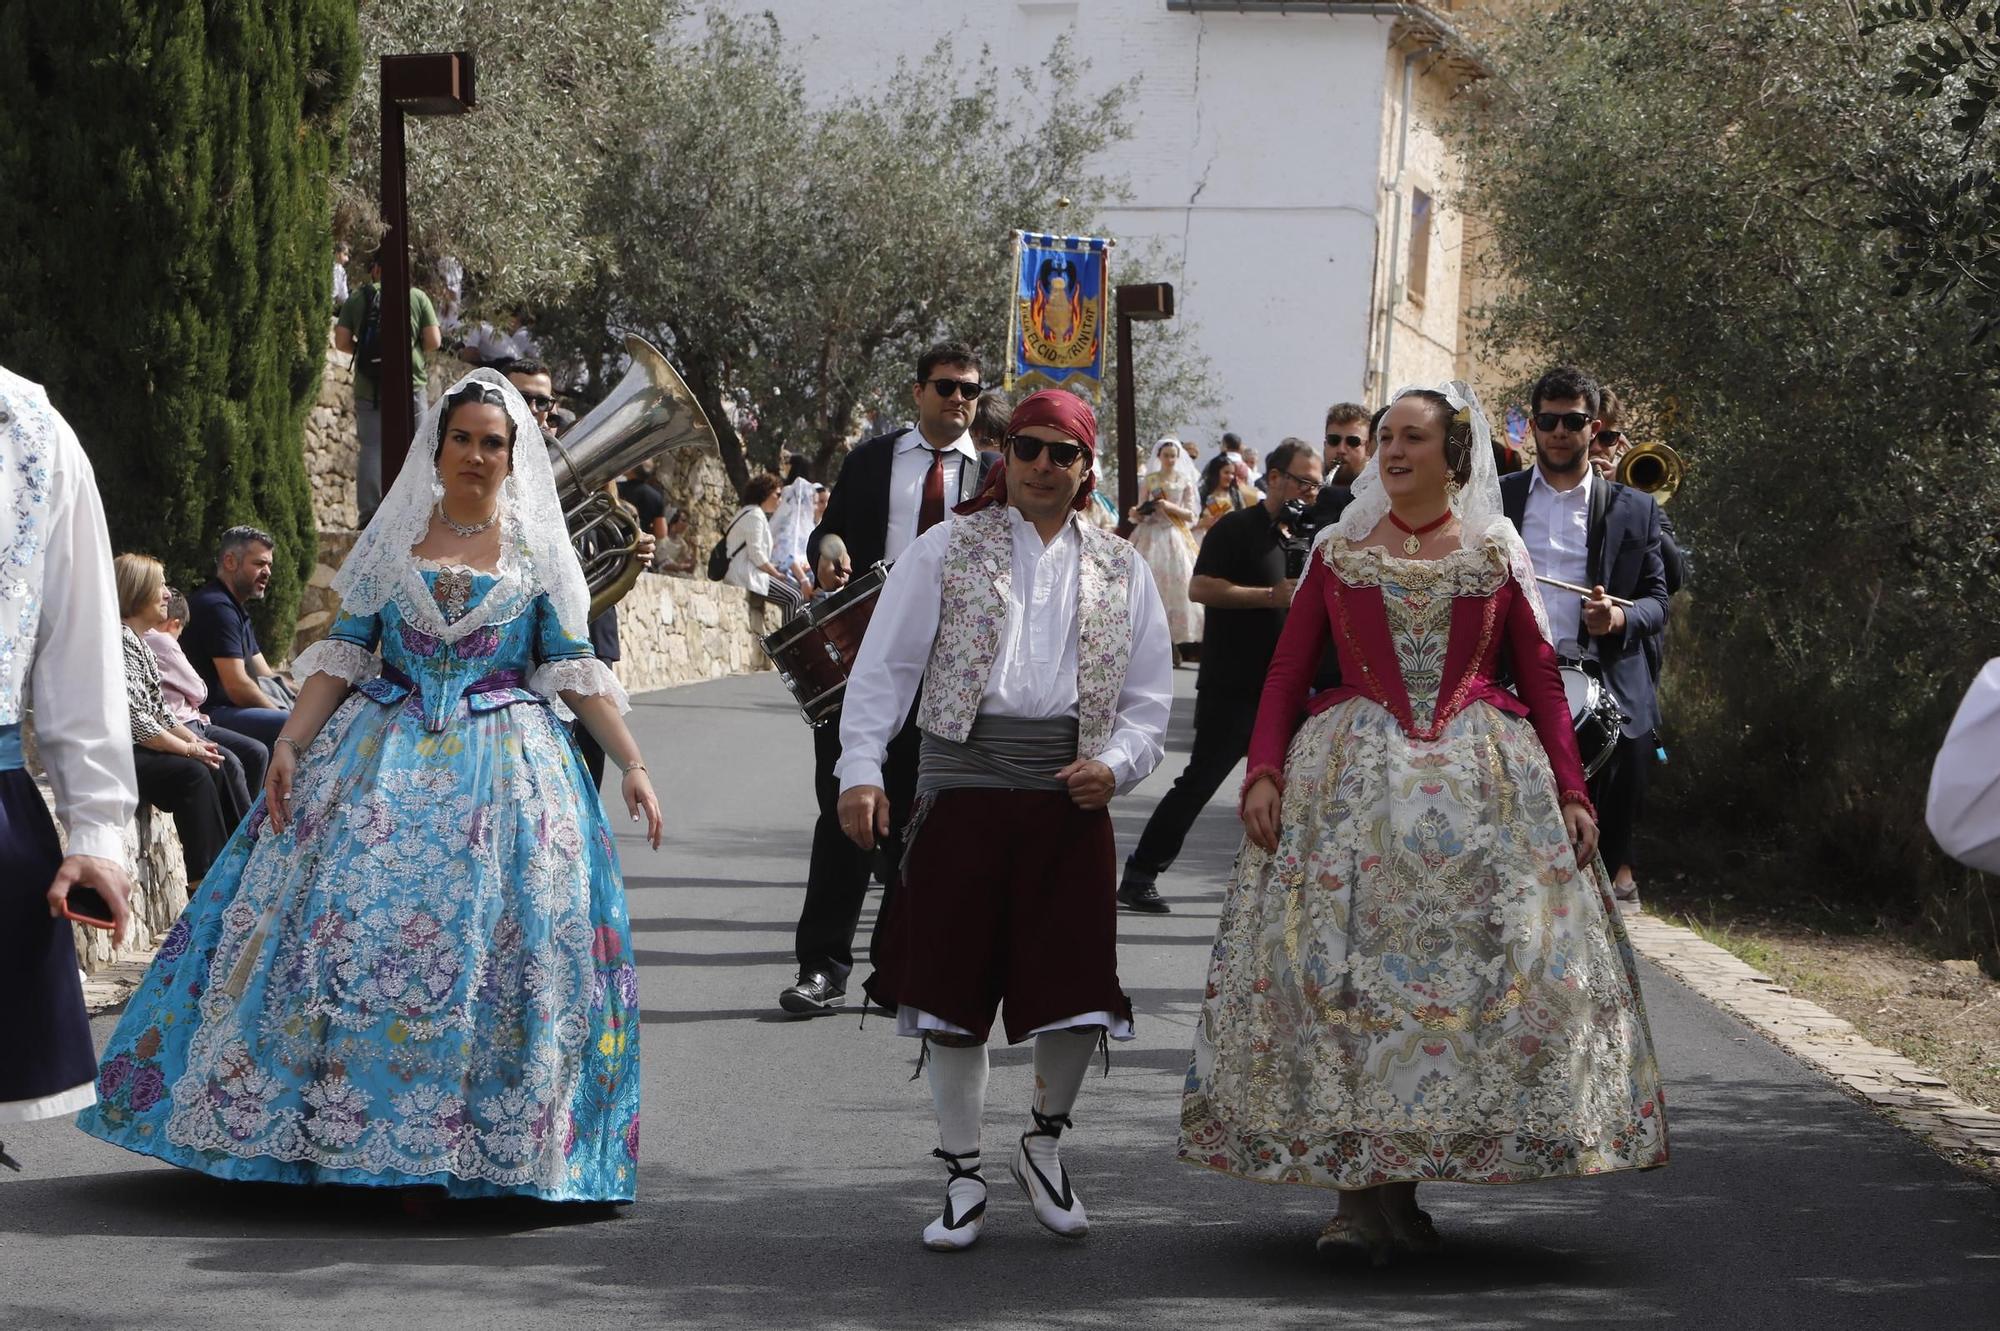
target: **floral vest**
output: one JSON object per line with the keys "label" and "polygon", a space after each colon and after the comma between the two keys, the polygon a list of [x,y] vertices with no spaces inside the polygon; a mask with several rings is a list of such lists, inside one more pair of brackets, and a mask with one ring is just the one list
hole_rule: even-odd
{"label": "floral vest", "polygon": [[[1000,637],[1009,609],[1012,573],[1012,527],[1007,506],[998,504],[952,522],[941,578],[940,624],[929,659],[917,723],[922,730],[962,744],[967,739],[998,655]],[[1132,648],[1129,609],[1132,546],[1112,533],[1078,522],[1081,538],[1078,613],[1078,682],[1079,757],[1095,757],[1109,742]]]}

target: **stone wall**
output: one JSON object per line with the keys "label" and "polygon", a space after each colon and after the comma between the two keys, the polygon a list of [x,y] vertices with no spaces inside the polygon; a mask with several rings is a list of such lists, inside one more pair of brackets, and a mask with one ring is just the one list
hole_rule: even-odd
{"label": "stone wall", "polygon": [[313,513],[319,532],[351,532],[359,525],[355,498],[355,480],[358,446],[353,388],[352,357],[334,349],[329,342],[318,401],[308,414],[303,444],[305,465],[313,494]]}
{"label": "stone wall", "polygon": [[777,626],[775,613],[740,588],[700,579],[646,573],[619,606],[621,659],[614,669],[625,689],[633,693],[770,668],[759,639]]}

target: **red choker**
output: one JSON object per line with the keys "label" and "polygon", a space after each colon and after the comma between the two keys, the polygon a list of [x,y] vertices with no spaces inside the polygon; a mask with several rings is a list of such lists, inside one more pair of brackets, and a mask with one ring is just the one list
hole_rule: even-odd
{"label": "red choker", "polygon": [[1388,515],[1393,525],[1407,534],[1403,547],[1407,555],[1416,556],[1422,549],[1421,536],[1441,527],[1454,515],[1448,505],[1446,510],[1436,519],[1415,528],[1406,523],[1392,510]]}

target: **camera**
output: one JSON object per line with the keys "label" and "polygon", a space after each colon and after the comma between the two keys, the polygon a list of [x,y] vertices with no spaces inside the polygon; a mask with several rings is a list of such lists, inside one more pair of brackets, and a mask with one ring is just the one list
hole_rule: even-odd
{"label": "camera", "polygon": [[1278,523],[1283,534],[1282,544],[1286,563],[1286,578],[1296,580],[1302,576],[1315,538],[1322,525],[1315,511],[1301,500],[1295,499],[1285,504],[1278,514]]}

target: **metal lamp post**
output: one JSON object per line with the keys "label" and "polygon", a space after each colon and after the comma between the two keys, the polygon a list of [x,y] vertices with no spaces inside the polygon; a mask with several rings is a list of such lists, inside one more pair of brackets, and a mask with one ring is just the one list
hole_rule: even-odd
{"label": "metal lamp post", "polygon": [[1174,289],[1170,283],[1120,285],[1115,290],[1117,353],[1119,369],[1117,407],[1118,412],[1117,441],[1119,471],[1118,496],[1121,534],[1130,530],[1127,516],[1138,502],[1138,473],[1135,407],[1135,376],[1132,354],[1132,321],[1140,319],[1166,319],[1174,316]]}
{"label": "metal lamp post", "polygon": [[381,383],[397,390],[383,395],[381,472],[384,493],[394,481],[409,450],[414,423],[407,409],[388,410],[390,401],[408,403],[412,372],[410,338],[410,271],[405,163],[405,117],[411,115],[459,115],[475,107],[473,55],[467,51],[382,56],[380,64],[382,141],[382,215],[387,227],[378,250],[382,268],[380,314]]}

